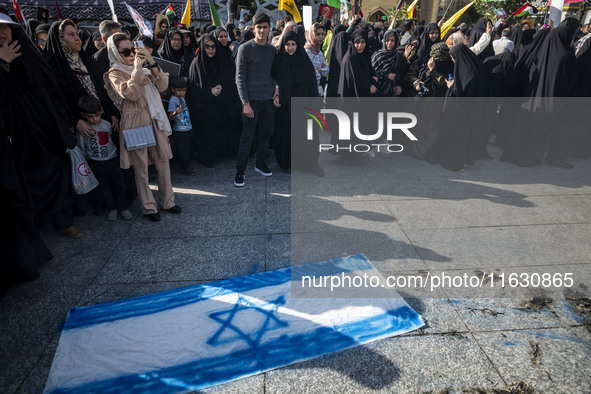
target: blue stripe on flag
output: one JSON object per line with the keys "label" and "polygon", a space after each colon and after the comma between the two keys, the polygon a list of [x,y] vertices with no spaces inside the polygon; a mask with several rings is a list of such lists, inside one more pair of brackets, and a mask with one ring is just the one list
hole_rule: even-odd
{"label": "blue stripe on flag", "polygon": [[393,335],[399,332],[419,328],[424,324],[421,318],[410,306],[404,306],[395,310],[360,321],[332,327],[321,327],[309,333],[290,336],[283,336],[257,347],[252,347],[219,357],[198,360],[190,363],[150,372],[128,375],[106,380],[94,382],[70,389],[57,388],[51,393],[83,393],[94,392],[109,393],[134,392],[167,393],[179,391],[198,390],[235,379],[242,378],[313,358]]}
{"label": "blue stripe on flag", "polygon": [[[285,269],[246,276],[236,277],[216,282],[173,290],[87,307],[78,307],[70,310],[63,330],[65,331],[98,324],[147,315],[177,308],[226,294],[245,292],[265,287],[280,285],[291,280],[292,268]],[[293,267],[294,277],[299,278],[303,275],[314,275],[314,273],[328,275],[359,270],[366,270],[374,268],[370,261],[362,254],[358,254],[349,257],[322,262]]]}

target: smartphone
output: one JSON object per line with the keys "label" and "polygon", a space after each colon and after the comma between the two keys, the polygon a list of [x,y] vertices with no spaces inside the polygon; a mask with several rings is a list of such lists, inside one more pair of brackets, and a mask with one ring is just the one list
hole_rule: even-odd
{"label": "smartphone", "polygon": [[138,48],[143,48],[145,47],[143,42],[141,41],[135,41],[134,44],[135,47]]}

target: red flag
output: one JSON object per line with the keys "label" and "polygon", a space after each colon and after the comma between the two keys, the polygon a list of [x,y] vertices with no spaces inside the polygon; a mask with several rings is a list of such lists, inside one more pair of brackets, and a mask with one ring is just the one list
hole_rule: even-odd
{"label": "red flag", "polygon": [[56,1],[56,6],[58,18],[60,20],[62,20],[62,16],[57,2]]}
{"label": "red flag", "polygon": [[25,23],[25,20],[22,14],[18,3],[17,0],[13,0],[13,6],[15,10],[15,15],[17,19],[23,23]]}

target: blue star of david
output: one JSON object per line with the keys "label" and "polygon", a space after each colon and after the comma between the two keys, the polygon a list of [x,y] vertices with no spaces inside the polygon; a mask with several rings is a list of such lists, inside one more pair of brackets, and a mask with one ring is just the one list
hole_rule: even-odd
{"label": "blue star of david", "polygon": [[[210,313],[209,317],[222,325],[218,330],[206,343],[213,345],[217,343],[219,338],[223,332],[227,329],[234,331],[239,337],[245,341],[252,347],[258,347],[262,337],[268,330],[289,326],[286,322],[280,320],[274,315],[278,307],[286,303],[284,296],[280,296],[276,300],[255,305],[255,304],[239,295],[238,302],[229,310]],[[232,320],[236,314],[240,311],[249,309],[258,312],[266,316],[265,320],[253,337],[236,326],[232,324]],[[275,327],[268,327],[271,322],[275,322]],[[229,315],[225,320],[219,317],[224,315]]]}

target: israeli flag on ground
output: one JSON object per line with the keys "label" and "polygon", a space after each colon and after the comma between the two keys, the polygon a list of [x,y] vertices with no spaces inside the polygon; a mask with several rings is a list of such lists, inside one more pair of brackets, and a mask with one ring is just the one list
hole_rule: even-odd
{"label": "israeli flag on ground", "polygon": [[[268,272],[93,306],[72,309],[67,317],[45,389],[50,393],[73,392],[181,392],[197,390],[295,363],[365,343],[411,331],[424,325],[422,318],[400,298],[296,298],[291,296],[291,285],[301,287],[302,282],[292,280],[292,268]],[[294,268],[294,272],[330,272],[342,278],[343,274],[358,276],[381,275],[362,254],[345,258]]]}

